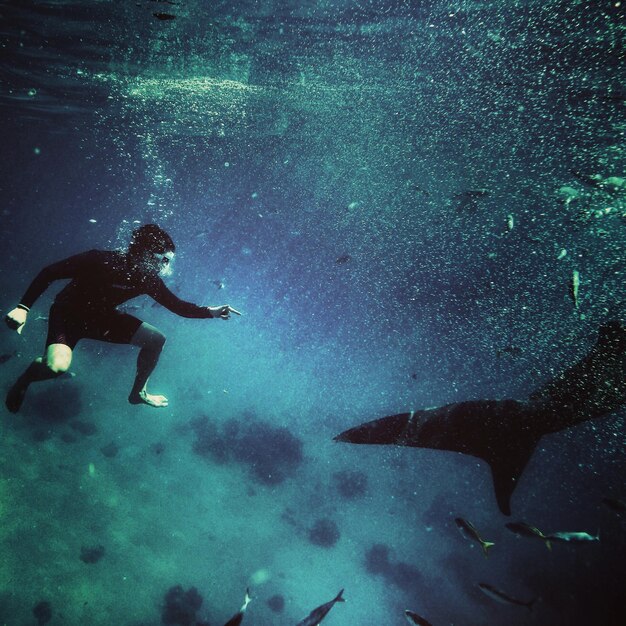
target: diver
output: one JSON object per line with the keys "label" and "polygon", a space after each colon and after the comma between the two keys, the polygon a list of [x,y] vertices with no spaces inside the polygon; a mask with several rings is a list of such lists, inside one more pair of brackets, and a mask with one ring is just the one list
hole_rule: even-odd
{"label": "diver", "polygon": [[128,399],[131,404],[146,404],[153,407],[167,407],[168,399],[164,396],[147,393],[147,382],[157,363],[165,341],[165,335],[155,327],[117,308],[121,304],[140,295],[148,295],[160,304],[181,317],[203,319],[213,318],[230,319],[230,313],[241,314],[229,305],[213,306],[201,306],[181,300],[167,288],[161,277],[171,274],[171,266],[175,252],[175,246],[169,234],[155,224],[147,224],[134,229],[127,252],[92,250],[72,256],[46,267],[35,277],[17,306],[6,315],[5,320],[8,326],[19,333],[23,330],[29,311],[37,299],[54,280],[71,279],[55,298],[50,310],[44,356],[34,360],[10,389],[6,398],[6,406],[11,413],[19,411],[30,383],[55,378],[68,371],[72,360],[72,352],[79,340],[86,338],[118,344],[131,344],[139,348],[136,376]]}

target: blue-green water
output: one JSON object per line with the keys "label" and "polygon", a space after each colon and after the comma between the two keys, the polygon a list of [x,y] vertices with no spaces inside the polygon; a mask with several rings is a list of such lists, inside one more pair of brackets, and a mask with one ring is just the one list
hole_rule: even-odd
{"label": "blue-green water", "polygon": [[[625,499],[624,411],[543,439],[513,496],[511,520],[498,513],[487,466],[474,458],[439,451],[335,444],[332,437],[350,426],[388,414],[475,398],[522,398],[589,351],[599,326],[622,311],[626,214],[624,12],[619,2],[464,1],[204,2],[0,2],[1,243],[0,281],[5,311],[13,308],[35,274],[46,264],[86,249],[123,247],[135,223],[159,222],[178,244],[175,271],[168,284],[179,296],[203,305],[229,303],[245,314],[228,322],[183,320],[143,299],[130,312],[159,327],[169,338],[149,388],[171,398],[167,410],[127,404],[136,358],[134,348],[82,341],[74,354],[73,377],[33,386],[18,416],[1,409],[0,431],[0,622],[13,626],[36,624],[32,609],[40,600],[50,601],[53,625],[159,625],[165,592],[174,585],[195,586],[205,599],[197,618],[221,625],[240,607],[247,586],[253,597],[243,624],[290,626],[345,587],[346,602],[333,608],[324,625],[401,625],[408,607],[437,625],[624,623],[625,523],[601,499]],[[0,336],[2,392],[43,348],[48,307],[61,282],[40,298],[21,337],[6,330]],[[512,535],[503,524],[522,519],[544,530],[599,531],[599,544],[545,546]],[[467,518],[495,545],[488,560],[459,535],[455,517]],[[485,581],[522,600],[540,597],[532,610],[496,604],[477,589]],[[340,537],[326,548],[310,540],[318,520],[334,521]],[[346,472],[355,472],[366,488],[346,497]],[[97,564],[81,561],[81,547],[105,547]],[[575,309],[568,290],[574,270],[580,273],[579,309]],[[285,598],[280,613],[267,603],[275,594]]]}

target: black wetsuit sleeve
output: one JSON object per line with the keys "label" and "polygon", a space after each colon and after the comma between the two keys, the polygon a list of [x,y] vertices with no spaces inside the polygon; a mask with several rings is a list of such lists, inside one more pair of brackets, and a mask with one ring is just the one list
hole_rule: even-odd
{"label": "black wetsuit sleeve", "polygon": [[29,286],[20,301],[22,305],[31,308],[35,302],[47,288],[50,284],[56,280],[74,278],[78,273],[83,271],[95,262],[99,257],[99,253],[96,249],[87,252],[81,253],[52,264],[42,269]]}
{"label": "black wetsuit sleeve", "polygon": [[180,299],[168,289],[164,282],[159,278],[157,278],[152,288],[148,294],[157,302],[172,312],[182,317],[200,319],[207,319],[212,317],[208,306],[200,306]]}

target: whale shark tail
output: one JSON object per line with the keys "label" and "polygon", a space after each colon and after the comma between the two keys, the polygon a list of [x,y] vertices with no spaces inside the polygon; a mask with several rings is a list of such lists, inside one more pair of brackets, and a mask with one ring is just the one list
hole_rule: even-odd
{"label": "whale shark tail", "polygon": [[438,408],[387,416],[344,431],[335,437],[336,441],[359,444],[397,445],[459,452],[482,459],[490,466],[497,505],[504,515],[511,515],[510,500],[519,480],[539,441],[544,433],[530,426],[536,424],[538,416],[527,404],[511,400],[495,401],[486,400],[457,403]]}
{"label": "whale shark tail", "polygon": [[483,458],[490,466],[496,501],[501,512],[505,515],[511,515],[511,498],[528,463],[533,454],[540,437],[527,438],[523,441],[519,439],[515,441],[513,445],[503,446],[490,458]]}

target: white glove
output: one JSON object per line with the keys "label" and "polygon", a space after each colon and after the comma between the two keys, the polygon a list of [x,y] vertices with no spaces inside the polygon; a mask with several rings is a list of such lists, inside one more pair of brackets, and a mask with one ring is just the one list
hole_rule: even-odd
{"label": "white glove", "polygon": [[22,306],[18,306],[12,310],[6,315],[5,320],[6,324],[13,330],[16,330],[18,334],[21,334],[27,318],[28,310]]}

